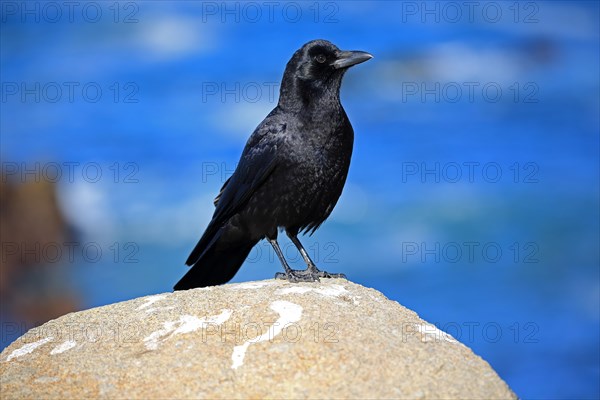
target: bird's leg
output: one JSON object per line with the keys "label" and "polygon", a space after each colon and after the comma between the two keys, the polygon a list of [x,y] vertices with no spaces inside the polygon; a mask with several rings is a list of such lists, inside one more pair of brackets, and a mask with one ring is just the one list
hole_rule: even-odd
{"label": "bird's leg", "polygon": [[280,272],[275,274],[275,279],[283,279],[288,280],[292,282],[299,282],[306,281],[310,282],[315,281],[319,279],[317,275],[308,272],[308,270],[304,270],[300,271],[291,269],[288,264],[284,257],[283,253],[280,248],[276,240],[277,239],[266,238],[270,243],[274,249],[285,271],[285,273]]}
{"label": "bird's leg", "polygon": [[327,273],[329,272],[319,270],[311,259],[306,251],[297,237],[297,234],[286,232],[291,240],[297,248],[302,256],[304,260],[307,265],[306,272],[317,277],[322,278],[340,278],[347,279],[345,275],[341,273]]}

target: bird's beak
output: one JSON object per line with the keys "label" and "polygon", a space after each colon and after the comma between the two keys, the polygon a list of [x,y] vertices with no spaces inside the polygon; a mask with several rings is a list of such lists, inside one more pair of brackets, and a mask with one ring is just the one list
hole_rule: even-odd
{"label": "bird's beak", "polygon": [[337,60],[332,63],[332,66],[336,69],[347,68],[352,66],[366,61],[374,57],[370,54],[362,51],[342,51],[337,55]]}

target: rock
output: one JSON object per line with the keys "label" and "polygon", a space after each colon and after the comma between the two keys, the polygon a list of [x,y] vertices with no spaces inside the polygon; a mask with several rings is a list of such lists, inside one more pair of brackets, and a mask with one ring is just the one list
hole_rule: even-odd
{"label": "rock", "polygon": [[97,397],[120,398],[467,398],[517,398],[486,362],[456,340],[419,318],[417,314],[384,297],[380,292],[340,279],[324,279],[319,283],[294,283],[272,280],[242,283],[150,296],[66,315],[32,330],[6,348],[0,356],[2,398],[80,398]]}

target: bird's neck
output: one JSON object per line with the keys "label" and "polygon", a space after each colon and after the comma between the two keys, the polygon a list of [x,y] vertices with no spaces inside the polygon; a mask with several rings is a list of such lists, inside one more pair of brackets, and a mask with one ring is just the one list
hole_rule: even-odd
{"label": "bird's neck", "polygon": [[311,82],[300,79],[293,79],[281,87],[278,105],[283,110],[294,112],[299,112],[304,110],[331,111],[335,109],[342,109],[340,101],[340,92],[341,78],[339,82],[331,82],[325,86],[316,86]]}

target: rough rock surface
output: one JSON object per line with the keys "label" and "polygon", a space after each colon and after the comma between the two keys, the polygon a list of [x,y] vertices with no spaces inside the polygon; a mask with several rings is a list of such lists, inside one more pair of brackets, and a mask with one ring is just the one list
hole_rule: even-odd
{"label": "rough rock surface", "polygon": [[237,284],[150,296],[66,315],[32,330],[13,343],[0,354],[1,399],[21,398],[215,398],[516,398],[514,394],[485,361],[463,345],[418,317],[415,313],[384,297],[381,293],[344,280],[322,279],[320,283],[293,283],[271,280]]}

